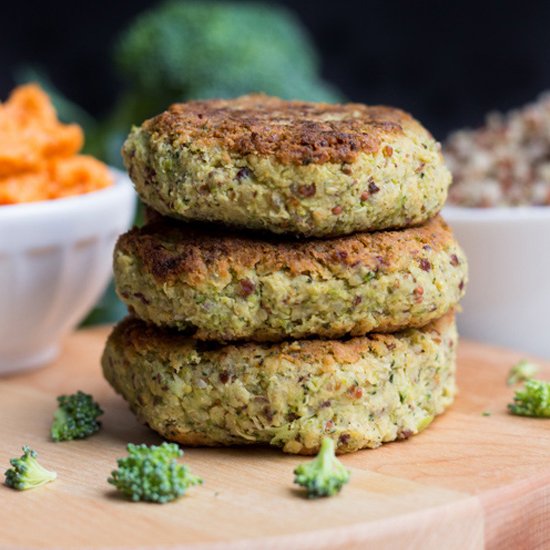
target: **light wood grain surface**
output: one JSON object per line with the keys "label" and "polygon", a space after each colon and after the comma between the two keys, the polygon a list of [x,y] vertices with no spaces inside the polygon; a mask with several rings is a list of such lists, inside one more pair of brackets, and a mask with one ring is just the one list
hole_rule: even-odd
{"label": "light wood grain surface", "polygon": [[[505,409],[514,392],[505,383],[507,371],[522,355],[463,341],[459,351],[459,395],[454,406],[423,433],[406,441],[341,457],[352,472],[352,479],[338,497],[309,502],[292,483],[294,466],[307,458],[288,456],[272,449],[187,449],[185,460],[206,483],[193,489],[181,500],[165,505],[127,502],[116,494],[106,482],[118,456],[124,456],[126,442],[158,443],[161,439],[134,419],[123,402],[102,379],[98,361],[108,329],[102,328],[76,332],[68,341],[58,362],[42,370],[0,380],[0,465],[7,467],[9,458],[20,454],[20,447],[26,442],[39,451],[42,464],[58,472],[58,481],[33,491],[17,492],[0,486],[0,549],[136,548],[277,549],[371,548],[398,549],[550,549],[550,421],[509,416]],[[105,410],[103,431],[87,441],[52,443],[48,437],[52,413],[56,406],[55,395],[79,389],[93,393]],[[548,363],[540,376],[550,378]]]}

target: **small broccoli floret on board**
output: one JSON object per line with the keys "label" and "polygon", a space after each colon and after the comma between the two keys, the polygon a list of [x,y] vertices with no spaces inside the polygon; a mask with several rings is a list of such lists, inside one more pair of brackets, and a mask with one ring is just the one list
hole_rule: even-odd
{"label": "small broccoli floret on board", "polygon": [[508,408],[511,413],[516,415],[545,418],[550,418],[550,382],[546,381],[531,379],[527,381],[522,389],[516,391],[514,398],[514,403],[508,405]]}
{"label": "small broccoli floret on board", "polygon": [[103,414],[103,411],[97,403],[93,400],[92,396],[81,391],[71,395],[62,395],[57,398],[60,407],[55,411],[51,429],[51,436],[53,440],[57,442],[78,439],[84,439],[97,432],[101,428],[101,423],[96,419]]}
{"label": "small broccoli floret on board", "polygon": [[341,488],[349,481],[350,473],[335,456],[335,445],[333,440],[329,438],[324,438],[317,456],[313,461],[300,465],[294,470],[295,477],[294,482],[306,488],[308,498],[314,498],[332,496],[340,492]]}
{"label": "small broccoli floret on board", "polygon": [[160,503],[165,503],[176,499],[184,495],[188,488],[195,485],[202,484],[202,479],[191,474],[188,467],[178,463],[177,459],[183,456],[183,452],[176,444],[164,442],[159,446],[153,446],[128,444],[128,456],[117,461],[118,469],[113,471],[108,481],[127,497],[134,501],[144,501]]}
{"label": "small broccoli floret on board", "polygon": [[55,480],[58,477],[56,473],[45,468],[36,460],[37,453],[28,446],[23,446],[23,455],[19,458],[14,458],[10,460],[11,468],[5,472],[5,483],[7,486],[17,490],[25,490],[35,488]]}
{"label": "small broccoli floret on board", "polygon": [[510,371],[507,381],[507,385],[514,385],[518,383],[526,381],[529,379],[533,378],[540,368],[535,364],[525,359],[523,359],[513,366]]}

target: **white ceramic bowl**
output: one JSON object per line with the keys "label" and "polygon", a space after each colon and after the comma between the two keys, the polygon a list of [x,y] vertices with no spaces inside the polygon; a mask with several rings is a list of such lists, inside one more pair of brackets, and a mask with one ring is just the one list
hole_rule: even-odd
{"label": "white ceramic bowl", "polygon": [[452,227],[469,260],[470,274],[466,295],[462,302],[463,311],[459,317],[459,330],[464,337],[505,346],[550,358],[550,207],[476,208],[444,207],[443,215]]}
{"label": "white ceramic bowl", "polygon": [[105,290],[112,271],[112,253],[117,236],[128,228],[133,218],[136,200],[132,186],[127,176],[118,170],[113,170],[116,184],[111,187],[83,195],[55,200],[17,205],[0,206],[0,374],[40,366],[54,359],[64,336],[80,322]]}

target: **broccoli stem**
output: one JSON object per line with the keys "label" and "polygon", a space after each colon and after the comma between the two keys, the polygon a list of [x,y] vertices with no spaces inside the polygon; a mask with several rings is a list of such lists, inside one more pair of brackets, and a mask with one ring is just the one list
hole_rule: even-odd
{"label": "broccoli stem", "polygon": [[321,444],[319,453],[316,459],[320,468],[321,472],[323,476],[328,476],[333,468],[343,467],[340,462],[336,459],[335,454],[335,445],[333,440],[329,438],[324,438]]}
{"label": "broccoli stem", "polygon": [[25,474],[25,485],[24,489],[28,489],[35,488],[55,480],[57,476],[56,472],[45,469],[36,459],[32,458],[28,460],[27,467]]}

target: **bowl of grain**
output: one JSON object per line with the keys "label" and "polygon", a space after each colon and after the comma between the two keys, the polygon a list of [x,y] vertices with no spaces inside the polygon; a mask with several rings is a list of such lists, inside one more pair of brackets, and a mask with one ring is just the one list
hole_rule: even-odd
{"label": "bowl of grain", "polygon": [[469,258],[470,280],[467,294],[462,303],[463,311],[459,318],[459,329],[468,338],[515,348],[550,358],[550,187],[550,96],[544,95],[532,104],[504,115],[490,114],[483,128],[454,132],[445,143],[445,155],[454,179],[444,214]]}

